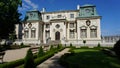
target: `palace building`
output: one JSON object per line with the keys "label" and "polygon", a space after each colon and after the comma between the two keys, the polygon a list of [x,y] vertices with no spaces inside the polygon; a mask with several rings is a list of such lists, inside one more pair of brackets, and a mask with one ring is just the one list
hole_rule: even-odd
{"label": "palace building", "polygon": [[[24,21],[23,21],[20,29],[19,26],[21,25],[16,25],[16,33],[18,38],[21,38],[23,43],[30,44],[55,44],[59,43],[64,44],[71,44],[69,43],[76,44],[83,44],[83,40],[87,41],[86,42],[86,44],[96,44],[101,43],[101,29],[100,22],[101,16],[97,14],[96,6],[95,5],[85,4],[87,5],[80,6],[78,5],[76,10],[70,10],[58,11],[48,12],[43,8],[42,12],[37,10],[27,11],[26,14]],[[19,32],[20,31],[22,32]]]}

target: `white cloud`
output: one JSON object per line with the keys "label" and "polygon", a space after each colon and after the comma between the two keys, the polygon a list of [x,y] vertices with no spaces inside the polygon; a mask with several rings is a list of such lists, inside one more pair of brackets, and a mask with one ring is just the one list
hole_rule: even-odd
{"label": "white cloud", "polygon": [[37,9],[38,7],[38,5],[34,3],[30,0],[23,0],[34,9]]}
{"label": "white cloud", "polygon": [[29,7],[31,6],[29,6],[24,3],[22,3],[22,7],[19,7],[18,10],[20,11],[24,11],[31,8]]}

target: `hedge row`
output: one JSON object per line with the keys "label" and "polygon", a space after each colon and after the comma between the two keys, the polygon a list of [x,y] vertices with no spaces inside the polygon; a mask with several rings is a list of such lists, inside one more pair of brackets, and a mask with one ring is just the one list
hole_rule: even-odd
{"label": "hedge row", "polygon": [[[34,61],[35,62],[35,66],[39,65],[41,63],[55,54],[54,54],[64,49],[64,48],[61,47],[60,48],[59,47],[58,48],[53,49],[45,53],[45,55],[37,58],[37,55],[34,55],[34,59],[35,59]],[[24,67],[24,59],[19,59],[20,60],[12,61],[12,62],[4,63],[4,64],[0,64],[0,68],[14,68],[14,67],[17,67],[20,66],[20,68],[23,68]],[[59,49],[58,49],[59,48]],[[36,59],[35,58],[36,58]]]}

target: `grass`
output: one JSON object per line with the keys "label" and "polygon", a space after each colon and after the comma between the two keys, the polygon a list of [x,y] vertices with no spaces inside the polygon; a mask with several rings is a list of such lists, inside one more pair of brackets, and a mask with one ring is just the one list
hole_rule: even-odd
{"label": "grass", "polygon": [[108,56],[104,54],[100,51],[95,49],[73,49],[75,53],[64,58],[64,60],[66,63],[67,64],[67,68],[120,68],[120,60],[116,59],[118,58]]}

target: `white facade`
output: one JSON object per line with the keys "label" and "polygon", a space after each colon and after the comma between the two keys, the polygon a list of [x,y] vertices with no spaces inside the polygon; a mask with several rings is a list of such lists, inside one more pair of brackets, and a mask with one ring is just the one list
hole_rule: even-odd
{"label": "white facade", "polygon": [[[28,16],[28,21],[27,19],[24,23],[23,21],[23,28],[22,32],[23,34],[22,38],[24,43],[33,44],[40,44],[42,43],[47,44],[45,43],[52,44],[56,43],[67,44],[71,44],[69,43],[76,44],[83,44],[83,40],[86,40],[86,44],[90,44],[94,43],[96,44],[101,43],[101,36],[100,19],[101,17],[96,15],[95,12],[96,12],[95,7],[96,6],[91,5],[87,5],[82,7],[79,7],[79,10],[77,5],[77,10],[71,10],[61,11],[49,12],[45,12],[45,8],[44,11],[44,12],[35,11],[31,11],[27,12],[26,16]],[[90,16],[87,16],[83,17],[79,14],[83,13]],[[90,10],[91,12],[88,12],[88,8]],[[87,11],[83,11],[83,7],[85,10]],[[88,15],[91,13],[92,13],[92,15]]]}

